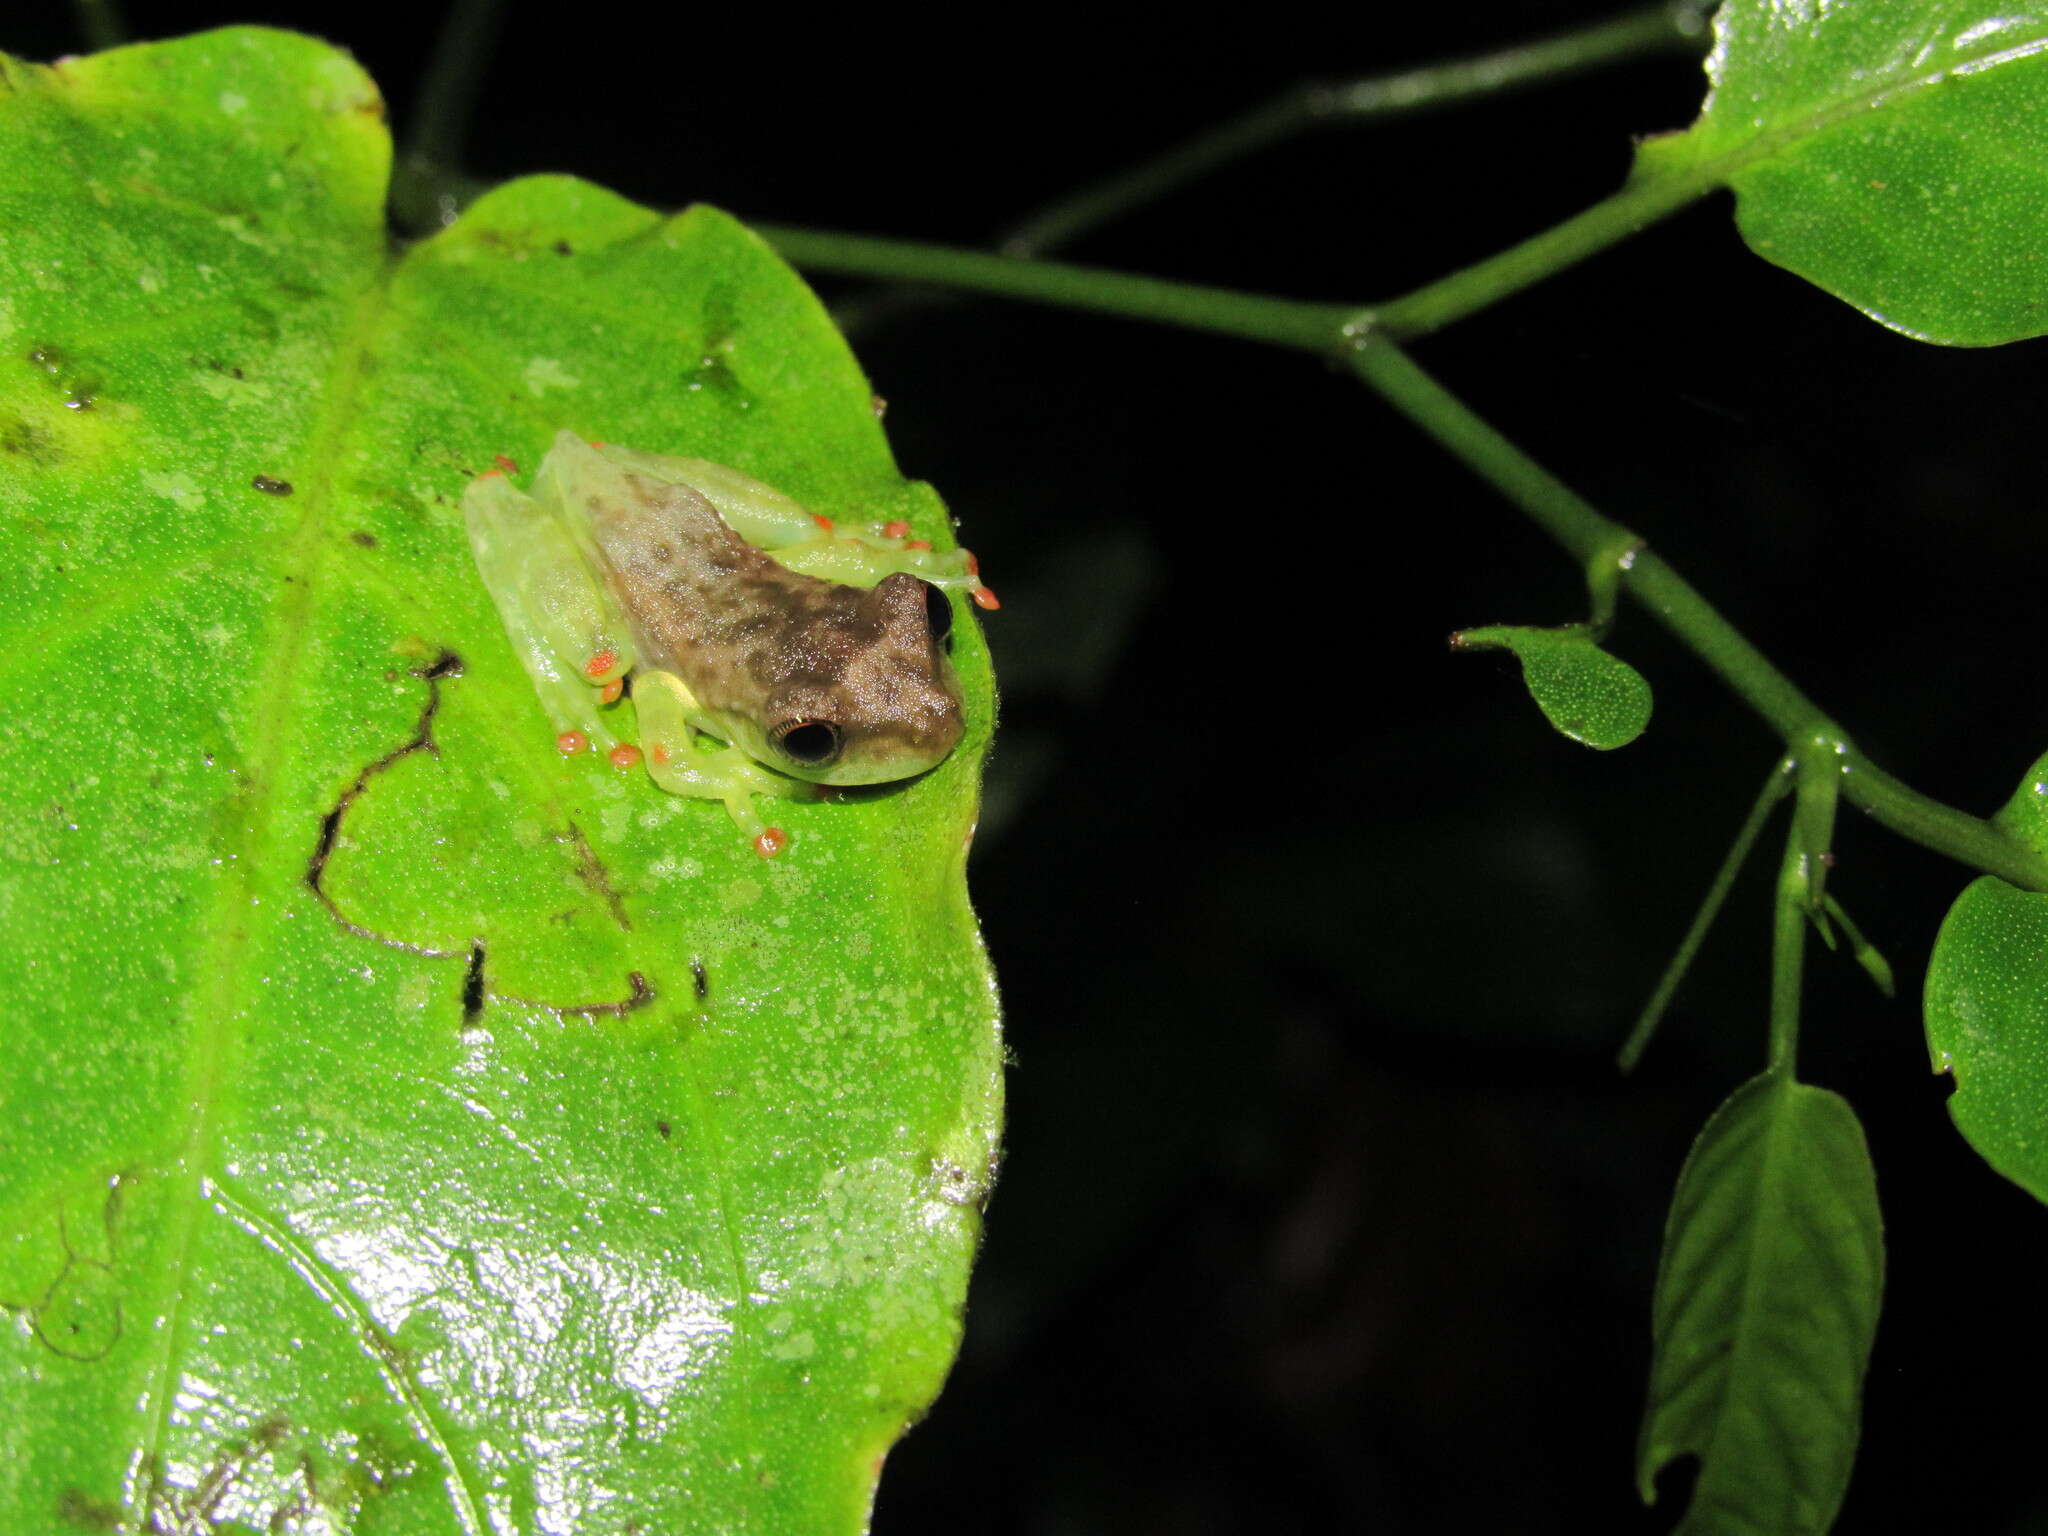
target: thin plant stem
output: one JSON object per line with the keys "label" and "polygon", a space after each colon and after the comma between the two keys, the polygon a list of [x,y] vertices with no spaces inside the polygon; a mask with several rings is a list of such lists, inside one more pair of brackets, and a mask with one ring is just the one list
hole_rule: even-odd
{"label": "thin plant stem", "polygon": [[1349,306],[1288,300],[1074,265],[1013,258],[991,253],[756,223],[751,228],[796,265],[812,270],[940,284],[1020,299],[1159,322],[1328,354],[1338,349]]}
{"label": "thin plant stem", "polygon": [[[794,262],[812,269],[941,284],[1066,307],[1166,323],[1340,357],[1352,371],[1501,492],[1583,564],[1642,543],[1638,534],[1606,517],[1518,449],[1413,363],[1384,330],[1348,307],[1281,299],[1082,267],[895,241],[764,225],[757,230]],[[1865,756],[1836,724],[1656,553],[1640,547],[1621,557],[1626,590],[1695,653],[1798,754],[1825,754],[1842,777],[1839,793],[1897,833],[2024,889],[2048,892],[2048,859],[2013,840],[2000,827],[1934,800],[1894,778]],[[1625,220],[1606,225],[1618,237]]]}
{"label": "thin plant stem", "polygon": [[1617,1056],[1619,1070],[1627,1074],[1634,1069],[1721,910],[1740,871],[1772,811],[1791,789],[1795,765],[1788,759],[1780,760],[1774,767],[1729,848],[1688,929]]}
{"label": "thin plant stem", "polygon": [[[2028,890],[2048,891],[2048,859],[2021,845],[1997,826],[1933,800],[1886,773],[1854,746],[1843,731],[1659,556],[1642,548],[1624,561],[1623,585],[1763,719],[1796,756],[1840,775],[1840,793],[1897,833]],[[1466,407],[1384,337],[1363,339],[1348,355],[1353,370],[1400,411],[1495,487],[1576,558],[1583,562],[1638,536],[1601,514]]]}
{"label": "thin plant stem", "polygon": [[[1305,84],[1026,217],[995,242],[1001,254],[1017,258],[1040,257],[1288,139],[1313,131],[1450,108],[1491,95],[1535,86],[1640,57],[1679,51],[1697,51],[1707,35],[1705,0],[1674,0],[1646,6],[1612,19],[1484,54],[1348,81]],[[897,286],[863,294],[835,307],[835,320],[850,333],[873,328],[952,297],[939,289]],[[1430,302],[1418,294],[1418,310]]]}
{"label": "thin plant stem", "polygon": [[1844,933],[1853,957],[1885,997],[1890,998],[1895,995],[1895,984],[1889,961],[1865,936],[1833,894],[1825,897],[1825,911]]}
{"label": "thin plant stem", "polygon": [[1720,187],[1723,175],[1717,166],[1701,166],[1682,174],[1667,174],[1629,184],[1586,210],[1502,252],[1396,298],[1354,310],[1349,317],[1350,328],[1359,332],[1369,325],[1399,340],[1429,334],[1534,284],[1626,238]]}
{"label": "thin plant stem", "polygon": [[1705,36],[1703,5],[1681,3],[1650,5],[1608,20],[1484,54],[1351,81],[1306,84],[1027,217],[998,243],[1004,254],[1030,257],[1047,253],[1275,144],[1315,128],[1366,122],[1459,106],[1476,99],[1565,78],[1632,59],[1668,52],[1697,51]]}
{"label": "thin plant stem", "polygon": [[[1811,919],[1808,864],[1797,818],[1789,824],[1774,906],[1767,1069],[1786,1078],[1793,1076],[1795,1069],[1806,938]],[[1810,770],[1801,767],[1802,777]]]}

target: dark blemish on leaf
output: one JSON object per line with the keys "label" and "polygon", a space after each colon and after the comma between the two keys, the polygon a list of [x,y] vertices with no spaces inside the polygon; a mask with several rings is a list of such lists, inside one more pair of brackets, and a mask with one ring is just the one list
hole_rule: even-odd
{"label": "dark blemish on leaf", "polygon": [[281,496],[292,495],[294,487],[290,482],[261,474],[256,474],[251,481],[252,488],[263,493]]}
{"label": "dark blemish on leaf", "polygon": [[13,417],[0,424],[0,451],[20,455],[47,466],[61,462],[61,455],[56,452],[54,441],[48,432],[23,418]]}
{"label": "dark blemish on leaf", "polygon": [[129,1176],[118,1174],[111,1178],[99,1210],[100,1240],[96,1251],[85,1251],[74,1241],[67,1212],[61,1203],[54,1210],[56,1233],[65,1261],[37,1299],[17,1303],[0,1296],[0,1310],[21,1313],[34,1337],[54,1355],[88,1364],[107,1357],[123,1334],[123,1315],[115,1267],[119,1244],[123,1186]]}
{"label": "dark blemish on leaf", "polygon": [[376,776],[418,751],[439,756],[431,729],[441,701],[440,681],[461,674],[461,661],[453,652],[443,650],[432,664],[413,673],[427,684],[427,696],[411,737],[362,769],[322,818],[303,879],[332,917],[355,936],[402,951],[438,959],[466,957],[467,950],[442,950],[389,937],[357,924],[343,912],[323,886],[325,869],[347,812]]}
{"label": "dark blemish on leaf", "polygon": [[673,1128],[668,1120],[657,1120],[654,1125],[658,1135],[665,1140],[671,1139],[673,1134]]}
{"label": "dark blemish on leaf", "polygon": [[[165,1479],[160,1458],[150,1457],[140,1495],[142,1530],[155,1536],[173,1533],[207,1533],[224,1530],[222,1507],[232,1493],[273,1533],[297,1528],[291,1522],[311,1514],[310,1484],[288,1503],[264,1505],[265,1492],[248,1473],[258,1459],[271,1458],[291,1426],[282,1415],[271,1415],[244,1437],[225,1441],[212,1463],[196,1484],[187,1489]],[[251,1527],[238,1518],[232,1528],[243,1531]],[[310,1468],[303,1453],[298,1459],[301,1468]]]}
{"label": "dark blemish on leaf", "polygon": [[871,395],[871,410],[874,417],[877,421],[884,420],[888,406],[887,400],[881,394],[876,393]]}
{"label": "dark blemish on leaf", "polygon": [[66,1488],[57,1500],[57,1516],[63,1523],[76,1527],[93,1531],[119,1532],[123,1519],[123,1511],[118,1505],[93,1498],[77,1488]]}
{"label": "dark blemish on leaf", "polygon": [[567,257],[575,254],[571,245],[567,240],[557,240],[552,247],[553,251],[558,255]]}
{"label": "dark blemish on leaf", "polygon": [[57,347],[46,345],[39,345],[31,349],[26,355],[26,359],[29,363],[54,376],[60,373],[64,365],[63,355]]}
{"label": "dark blemish on leaf", "polygon": [[487,1000],[544,1010],[560,1018],[592,1019],[603,1016],[619,1016],[636,1011],[653,1001],[657,995],[639,971],[628,972],[629,996],[617,1001],[578,1005],[563,1005],[496,992],[487,993]]}
{"label": "dark blemish on leaf", "polygon": [[464,1025],[474,1024],[482,1012],[486,996],[484,980],[485,949],[480,941],[472,945],[465,973],[461,998]]}
{"label": "dark blemish on leaf", "polygon": [[575,848],[578,876],[590,890],[602,899],[621,930],[632,931],[632,924],[621,899],[611,884],[606,870],[578,826],[571,821],[568,825],[569,839]]}
{"label": "dark blemish on leaf", "polygon": [[707,971],[701,959],[694,957],[689,961],[695,995],[699,1001],[708,1000],[710,986]]}
{"label": "dark blemish on leaf", "polygon": [[98,396],[97,386],[80,385],[68,392],[63,402],[66,408],[74,411],[81,412],[92,409],[96,403]]}
{"label": "dark blemish on leaf", "polygon": [[[569,1005],[491,992],[484,977],[484,947],[478,942],[460,950],[441,949],[392,937],[353,921],[324,887],[325,872],[349,810],[377,776],[416,752],[440,755],[432,730],[441,702],[441,683],[463,675],[463,662],[457,653],[443,649],[432,663],[412,673],[427,684],[427,695],[411,737],[365,767],[323,816],[303,879],[330,916],[353,935],[383,946],[432,959],[464,959],[465,971],[461,997],[465,1024],[473,1024],[486,1004],[496,1001],[542,1009],[562,1017],[590,1017],[631,1012],[651,1002],[656,995],[639,971],[628,972],[629,995],[621,1000]],[[620,927],[630,930],[631,924],[588,843],[572,823],[569,835],[578,848],[579,876],[605,899]]]}
{"label": "dark blemish on leaf", "polygon": [[378,544],[377,538],[371,533],[361,530],[355,530],[349,535],[351,542],[363,548],[375,548]]}

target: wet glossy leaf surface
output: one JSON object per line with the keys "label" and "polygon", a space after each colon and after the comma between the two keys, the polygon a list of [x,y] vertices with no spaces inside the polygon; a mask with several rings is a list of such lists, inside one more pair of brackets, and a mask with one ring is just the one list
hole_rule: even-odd
{"label": "wet glossy leaf surface", "polygon": [[1882,4],[1795,6],[1760,0],[1727,0],[1717,12],[1709,101],[1692,131],[1645,144],[1640,170],[1648,176],[1704,169],[1735,188],[1741,232],[1758,255],[1800,274],[1897,330],[1935,342],[1990,345],[2048,332],[2048,13],[2037,6],[2001,7],[1947,0],[1887,0]]}
{"label": "wet glossy leaf surface", "polygon": [[1677,1456],[1696,1455],[1701,1467],[1680,1531],[1726,1536],[1791,1536],[1828,1530],[1846,1489],[1858,1436],[1861,1388],[1875,1331],[1883,1280],[1882,1228],[1867,1145],[1852,1109],[1836,1094],[1773,1075],[1761,1075],[1733,1093],[1700,1133],[1681,1175],[1667,1226],[1655,1304],[1655,1355],[1638,1459],[1639,1491],[1652,1501],[1658,1473]]}
{"label": "wet glossy leaf surface", "polygon": [[1453,639],[1456,649],[1508,649],[1520,659],[1527,688],[1553,726],[1563,734],[1595,749],[1610,750],[1632,743],[1646,729],[1654,703],[1649,685],[1634,668],[1600,648],[1585,629],[1496,626],[1462,631]]}
{"label": "wet glossy leaf surface", "polygon": [[400,259],[387,251],[381,209],[389,151],[375,90],[346,57],[310,40],[248,29],[7,73],[0,87],[0,431],[9,738],[0,790],[1,979],[17,1045],[0,1068],[0,1303],[11,1321],[0,1362],[0,1528],[285,1529],[392,1532],[858,1529],[884,1452],[935,1393],[950,1360],[1001,1107],[995,1001],[962,880],[993,698],[974,626],[956,630],[971,736],[946,765],[912,785],[782,811],[789,851],[760,860],[715,804],[674,800],[641,776],[561,756],[470,565],[456,498],[497,453],[530,467],[555,429],[732,463],[838,517],[904,519],[945,540],[944,509],[896,472],[860,372],[808,291],[743,228],[707,209],[668,219],[561,177],[515,182]]}

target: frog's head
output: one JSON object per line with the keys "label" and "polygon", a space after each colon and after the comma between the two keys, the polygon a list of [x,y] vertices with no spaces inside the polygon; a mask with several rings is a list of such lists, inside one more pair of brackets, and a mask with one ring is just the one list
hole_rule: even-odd
{"label": "frog's head", "polygon": [[749,752],[783,773],[812,782],[847,785],[885,782],[910,777],[939,764],[959,743],[964,727],[959,686],[945,648],[953,614],[946,594],[912,575],[898,571],[858,596],[826,655],[813,656],[805,670],[786,677],[770,690],[758,724],[763,740]]}

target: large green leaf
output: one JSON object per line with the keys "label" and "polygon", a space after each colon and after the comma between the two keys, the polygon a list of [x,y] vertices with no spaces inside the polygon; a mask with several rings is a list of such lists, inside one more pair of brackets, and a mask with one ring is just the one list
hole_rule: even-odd
{"label": "large green leaf", "polygon": [[1771,0],[1724,0],[1717,12],[1709,98],[1693,129],[1643,145],[1640,175],[1707,175],[1734,187],[1742,235],[1760,256],[1794,271],[1905,334],[1948,344],[1992,345],[2048,332],[2048,14],[2038,6],[1994,6],[1979,0],[1884,0],[1880,3],[1786,4]]}
{"label": "large green leaf", "polygon": [[864,379],[809,291],[748,231],[704,208],[668,220],[578,181],[541,177],[499,189],[436,239],[394,256],[381,219],[389,150],[376,91],[348,58],[312,40],[249,28],[0,74],[0,492],[8,731],[0,796],[0,980],[11,1047],[0,1065],[0,1301],[14,1320],[0,1354],[0,1532],[93,1528],[398,1532],[851,1531],[862,1524],[883,1453],[935,1393],[950,1360],[1001,1107],[995,1001],[962,880],[993,700],[980,636],[958,631],[971,736],[943,768],[904,788],[781,812],[790,849],[760,860],[715,803],[681,801],[599,763],[563,760],[470,565],[456,498],[500,452],[529,467],[556,429],[732,463],[838,516],[906,518],[944,539],[943,508],[895,471]]}
{"label": "large green leaf", "polygon": [[1846,1489],[1858,1434],[1861,1389],[1879,1312],[1883,1265],[1881,1222],[1867,1147],[1853,1112],[1839,1095],[1766,1073],[1738,1088],[1704,1127],[1682,1172],[1667,1226],[1655,1304],[1655,1358],[1637,1465],[1642,1496],[1653,1499],[1657,1473],[1676,1456],[1695,1454],[1701,1467],[1681,1530],[1705,1536],[1796,1536],[1828,1530]]}

